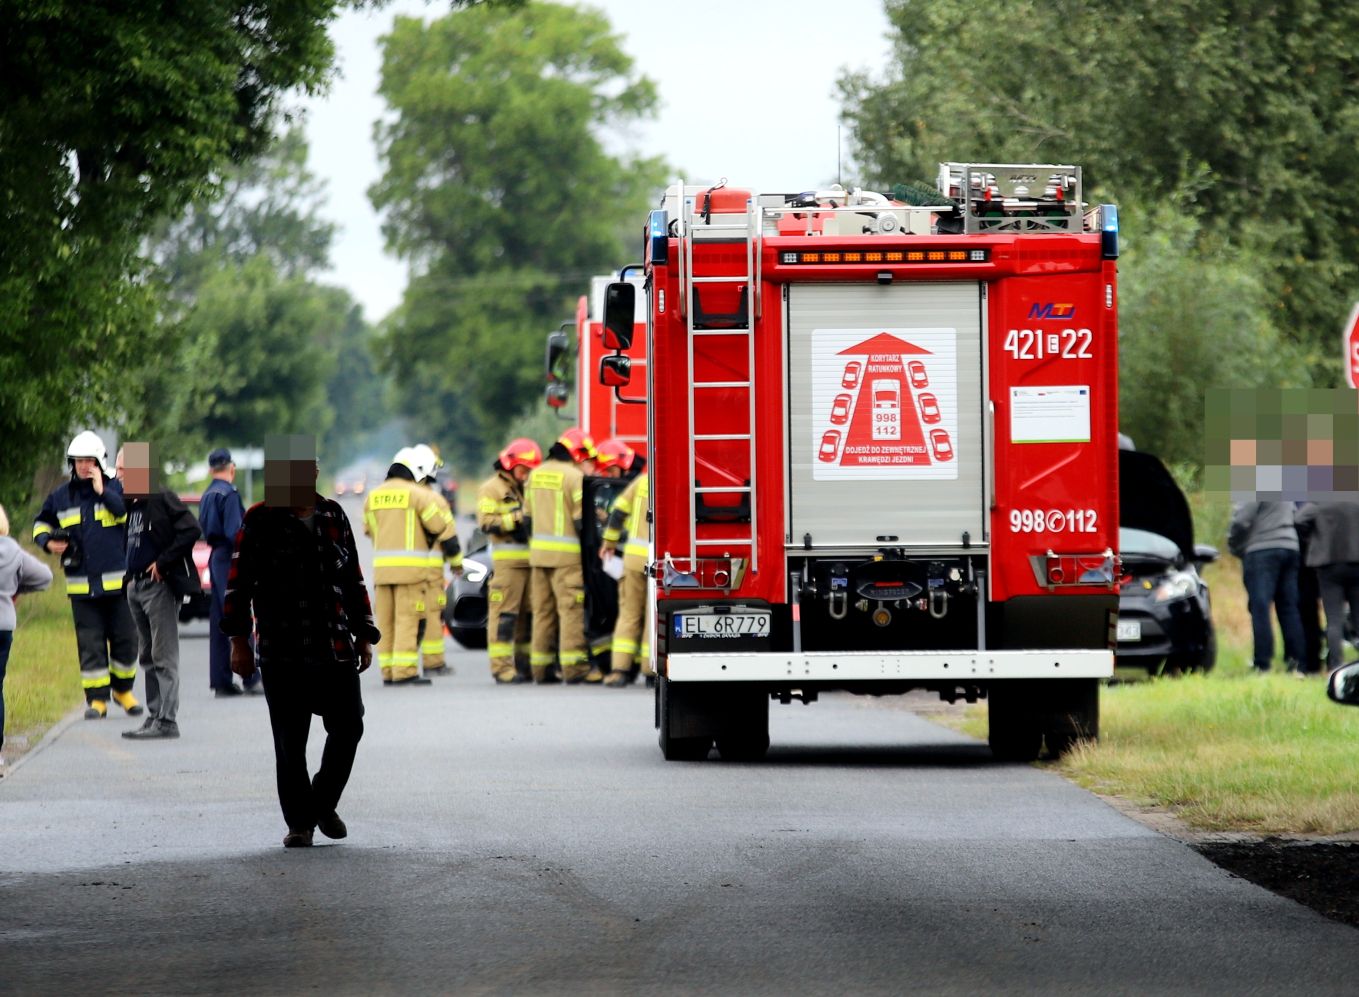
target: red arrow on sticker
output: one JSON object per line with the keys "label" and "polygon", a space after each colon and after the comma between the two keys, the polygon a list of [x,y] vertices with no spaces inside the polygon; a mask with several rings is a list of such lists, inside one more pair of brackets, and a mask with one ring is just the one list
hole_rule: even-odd
{"label": "red arrow on sticker", "polygon": [[840,355],[932,355],[930,351],[900,339],[884,331],[870,339],[840,351]]}

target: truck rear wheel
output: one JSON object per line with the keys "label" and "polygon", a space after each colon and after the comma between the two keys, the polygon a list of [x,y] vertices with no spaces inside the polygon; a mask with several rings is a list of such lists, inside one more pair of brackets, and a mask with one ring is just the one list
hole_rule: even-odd
{"label": "truck rear wheel", "polygon": [[1071,679],[1047,683],[1051,687],[1045,701],[1044,737],[1049,757],[1056,758],[1068,752],[1081,740],[1099,740],[1099,681],[1095,679]]}
{"label": "truck rear wheel", "polygon": [[724,704],[715,740],[718,751],[724,761],[757,761],[765,757],[770,743],[768,728],[769,704],[768,694],[759,691],[749,694],[744,694]]}
{"label": "truck rear wheel", "polygon": [[692,733],[694,727],[701,729],[706,726],[707,718],[693,708],[691,689],[677,694],[672,682],[668,678],[658,677],[656,683],[658,739],[663,756],[668,761],[700,761],[706,759],[713,742],[712,736]]}
{"label": "truck rear wheel", "polygon": [[1043,728],[1029,683],[1012,681],[993,684],[988,691],[988,742],[997,761],[1018,762],[1032,762],[1038,758],[1043,742]]}

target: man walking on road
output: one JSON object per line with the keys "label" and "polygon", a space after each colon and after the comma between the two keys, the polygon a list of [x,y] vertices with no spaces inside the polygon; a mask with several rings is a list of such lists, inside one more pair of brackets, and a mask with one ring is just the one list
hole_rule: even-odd
{"label": "man walking on road", "polygon": [[[336,812],[364,729],[359,674],[371,665],[372,647],[380,637],[374,623],[352,530],[340,505],[315,493],[316,467],[314,438],[291,436],[266,439],[265,501],[247,510],[232,559],[222,629],[231,639],[231,669],[247,682],[255,673],[257,652],[274,740],[278,796],[288,832],[282,841],[285,847],[310,847],[314,829],[335,840],[347,836],[347,828]],[[320,767],[313,779],[308,776],[306,748],[313,714],[321,715],[327,736]],[[259,646],[251,649],[252,616]]]}
{"label": "man walking on road", "polygon": [[140,728],[122,733],[128,739],[179,738],[177,718],[179,699],[179,654],[178,611],[184,595],[200,584],[191,559],[192,548],[202,534],[192,514],[174,492],[157,490],[153,482],[158,465],[147,442],[129,442],[117,452],[116,473],[128,499],[127,550],[126,555],[127,599],[139,636],[139,658],[146,686],[148,716]]}
{"label": "man walking on road", "polygon": [[244,517],[244,505],[234,483],[236,468],[229,450],[218,447],[209,454],[208,460],[212,481],[201,497],[199,508],[199,518],[204,537],[211,548],[209,567],[211,583],[211,598],[209,620],[210,685],[217,697],[237,696],[243,691],[262,692],[258,675],[243,689],[234,682],[230,664],[230,640],[220,629],[233,547]]}

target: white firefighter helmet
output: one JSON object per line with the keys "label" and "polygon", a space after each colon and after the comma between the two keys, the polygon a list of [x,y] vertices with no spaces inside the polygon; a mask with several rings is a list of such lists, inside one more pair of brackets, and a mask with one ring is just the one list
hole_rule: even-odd
{"label": "white firefighter helmet", "polygon": [[412,447],[406,446],[399,449],[394,455],[392,459],[392,464],[400,465],[407,468],[414,474],[416,469],[416,462]]}
{"label": "white firefighter helmet", "polygon": [[438,467],[442,465],[442,461],[429,444],[420,443],[409,448],[414,463],[410,466],[418,481],[423,481],[433,478]]}
{"label": "white firefighter helmet", "polygon": [[77,458],[91,458],[97,460],[106,477],[109,473],[107,450],[101,438],[94,431],[85,430],[76,435],[68,446],[67,453],[68,460],[73,461]]}

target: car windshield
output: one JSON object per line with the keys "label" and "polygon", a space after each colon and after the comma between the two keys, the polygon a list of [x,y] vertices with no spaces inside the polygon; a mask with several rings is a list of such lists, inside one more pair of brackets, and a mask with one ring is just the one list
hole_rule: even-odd
{"label": "car windshield", "polygon": [[1168,538],[1146,530],[1123,527],[1119,529],[1119,544],[1120,552],[1125,555],[1136,555],[1151,556],[1170,561],[1176,560],[1180,555],[1179,547]]}

